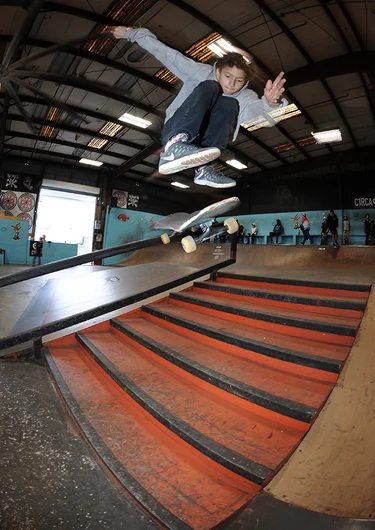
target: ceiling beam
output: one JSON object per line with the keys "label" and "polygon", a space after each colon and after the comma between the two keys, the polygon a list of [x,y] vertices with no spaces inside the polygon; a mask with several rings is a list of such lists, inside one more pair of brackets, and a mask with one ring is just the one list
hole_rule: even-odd
{"label": "ceiling beam", "polygon": [[37,16],[44,1],[45,0],[33,0],[22,23],[18,28],[13,37],[10,44],[5,52],[4,57],[2,62],[2,66],[6,69],[10,66],[13,60],[17,54],[19,50],[20,46],[25,38],[27,38]]}
{"label": "ceiling beam", "polygon": [[[80,144],[77,142],[71,142],[63,140],[56,138],[45,137],[17,131],[6,130],[4,135],[11,137],[10,139],[21,138],[31,140],[37,142],[41,142],[64,146],[71,147],[75,149],[92,152],[101,155],[105,155],[110,156],[114,158],[118,158],[119,160],[128,161],[131,157],[118,153],[107,150],[93,148],[84,144]],[[156,166],[145,161],[141,164],[154,170],[155,170]],[[5,140],[6,143],[9,140]]]}
{"label": "ceiling beam", "polygon": [[[301,54],[310,66],[315,63],[308,52],[289,28],[267,4],[262,0],[254,0],[258,7],[263,11],[273,20]],[[326,80],[323,77],[320,81],[324,87],[337,111],[341,119],[344,123],[348,133],[354,146],[358,146],[356,139],[348,121],[331,88]]]}
{"label": "ceiling beam", "polygon": [[[77,113],[83,115],[87,116],[104,121],[105,123],[109,122],[118,124],[124,127],[124,129],[130,129],[149,136],[150,138],[155,139],[159,138],[159,133],[156,131],[152,131],[140,128],[124,122],[119,120],[119,119],[81,106],[77,107],[69,104],[69,107]],[[26,96],[22,94],[18,94],[21,102],[26,103],[31,103],[36,105],[40,105],[50,107],[50,103],[45,100],[38,98]],[[66,109],[64,107],[59,107],[59,103],[60,102],[56,101],[55,107]],[[0,99],[4,96],[0,93]]]}
{"label": "ceiling beam", "polygon": [[[352,46],[349,41],[340,25],[330,10],[330,6],[326,5],[325,0],[319,0],[327,16],[332,24],[335,28],[342,40],[345,45],[348,52],[353,52]],[[358,72],[358,73],[370,107],[374,123],[375,125],[375,104],[368,88],[366,81],[362,72]],[[350,19],[351,22],[349,22],[351,26],[355,23]],[[339,1],[338,5],[341,7]]]}
{"label": "ceiling beam", "polygon": [[239,185],[243,185],[252,184],[256,182],[287,175],[291,176],[295,174],[301,177],[300,173],[315,168],[330,166],[337,164],[344,165],[350,162],[361,162],[366,161],[373,162],[374,158],[374,146],[367,146],[346,151],[334,152],[333,154],[315,157],[308,161],[306,160],[293,163],[287,167],[281,166],[269,169],[262,172],[252,173],[251,175],[241,178]]}
{"label": "ceiling beam", "polygon": [[156,152],[161,146],[160,141],[155,141],[150,145],[146,147],[129,160],[116,169],[112,176],[113,180],[123,175],[127,171],[131,169],[138,164],[142,163],[142,160],[150,156]]}
{"label": "ceiling beam", "polygon": [[307,65],[288,72],[288,85],[293,87],[314,81],[319,80],[323,77],[335,77],[351,73],[366,72],[374,66],[375,62],[375,50],[364,51],[354,52],[333,57],[317,62],[311,65]]}
{"label": "ceiling beam", "polygon": [[[68,155],[64,153],[59,153],[55,151],[46,151],[44,150],[31,148],[29,147],[6,144],[5,148],[8,154],[12,151],[23,151],[28,153],[54,157],[61,158],[78,163],[81,157],[77,157],[73,155]],[[103,166],[99,167],[99,171],[108,169],[112,170],[116,168],[114,165],[105,163]],[[132,170],[132,173],[136,176],[141,178],[145,178],[150,175],[142,173],[141,172]]]}
{"label": "ceiling beam", "polygon": [[[53,128],[57,130],[61,130],[71,132],[82,135],[90,136],[98,138],[106,139],[110,142],[116,143],[136,150],[144,149],[145,146],[134,142],[124,140],[116,137],[112,137],[98,132],[64,123],[56,122],[39,118],[31,117],[31,121],[36,124],[42,126],[48,126]],[[19,122],[25,122],[21,116],[13,114],[8,116],[8,119]]]}
{"label": "ceiling beam", "polygon": [[[64,53],[99,63],[107,67],[112,68],[135,77],[137,79],[141,79],[165,90],[170,93],[177,93],[177,89],[164,81],[154,76],[147,74],[141,70],[138,70],[122,63],[110,59],[104,56],[93,53],[86,50],[72,47],[64,50]],[[56,43],[33,38],[27,38],[24,43],[27,46],[37,47],[45,49],[56,45]],[[9,35],[0,35],[0,42],[10,42],[13,37]]]}
{"label": "ceiling beam", "polygon": [[103,83],[95,82],[85,79],[77,77],[57,74],[50,72],[45,72],[22,70],[16,70],[11,74],[19,76],[49,81],[54,83],[79,89],[115,100],[143,111],[157,116],[162,118],[165,114],[155,108],[155,107],[138,102],[124,96],[121,89],[117,87],[112,87]]}
{"label": "ceiling beam", "polygon": [[45,1],[43,5],[42,12],[49,12],[53,11],[68,14],[78,18],[83,18],[99,24],[113,26],[124,25],[121,21],[108,17],[104,15],[74,7],[70,5],[62,4],[49,1]]}

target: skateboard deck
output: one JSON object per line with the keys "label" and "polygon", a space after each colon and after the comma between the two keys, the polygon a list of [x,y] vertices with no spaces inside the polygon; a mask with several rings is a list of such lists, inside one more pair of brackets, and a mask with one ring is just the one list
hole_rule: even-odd
{"label": "skateboard deck", "polygon": [[189,214],[184,212],[175,213],[161,218],[155,224],[155,229],[168,229],[180,233],[185,231],[193,227],[198,226],[206,221],[212,220],[215,217],[221,216],[231,210],[237,207],[240,203],[239,197],[232,197],[210,205],[201,210]]}

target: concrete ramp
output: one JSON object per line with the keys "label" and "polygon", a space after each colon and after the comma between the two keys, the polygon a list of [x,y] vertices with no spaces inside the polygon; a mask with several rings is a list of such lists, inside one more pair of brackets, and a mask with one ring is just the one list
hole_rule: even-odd
{"label": "concrete ramp", "polygon": [[335,248],[330,246],[326,247],[325,246],[279,245],[238,245],[237,256],[237,266],[278,266],[282,267],[286,266],[295,267],[344,267],[348,266],[363,267],[373,267],[375,264],[375,247],[347,246],[342,246]]}

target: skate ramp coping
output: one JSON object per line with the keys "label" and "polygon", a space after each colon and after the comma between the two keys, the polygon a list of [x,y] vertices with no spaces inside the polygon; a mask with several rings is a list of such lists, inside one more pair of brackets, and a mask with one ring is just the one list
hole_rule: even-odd
{"label": "skate ramp coping", "polygon": [[114,266],[123,266],[125,267],[156,262],[161,262],[176,263],[195,266],[204,266],[213,264],[217,262],[219,263],[230,258],[230,244],[225,244],[203,243],[197,246],[197,250],[189,254],[185,252],[179,242],[178,242],[138,250],[133,253],[124,261],[114,264]]}

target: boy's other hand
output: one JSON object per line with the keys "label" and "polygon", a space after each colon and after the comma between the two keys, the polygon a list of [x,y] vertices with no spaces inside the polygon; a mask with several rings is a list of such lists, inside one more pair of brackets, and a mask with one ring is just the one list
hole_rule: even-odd
{"label": "boy's other hand", "polygon": [[124,38],[129,27],[119,26],[111,26],[113,27],[109,27],[108,30],[116,39],[120,39]]}
{"label": "boy's other hand", "polygon": [[279,103],[279,99],[285,90],[283,87],[286,81],[284,77],[284,72],[280,72],[280,73],[274,81],[268,80],[266,86],[264,90],[264,94],[269,104],[274,105]]}

